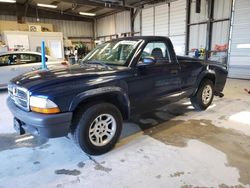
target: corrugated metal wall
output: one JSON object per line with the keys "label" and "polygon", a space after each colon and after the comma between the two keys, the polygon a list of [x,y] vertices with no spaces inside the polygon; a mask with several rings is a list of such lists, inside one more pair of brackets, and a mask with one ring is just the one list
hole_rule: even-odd
{"label": "corrugated metal wall", "polygon": [[250,26],[249,22],[250,16],[250,1],[248,0],[236,0],[235,3],[235,10],[233,20],[232,34],[231,43],[231,49],[229,57],[229,77],[250,79]]}
{"label": "corrugated metal wall", "polygon": [[182,0],[178,0],[180,1],[175,1],[171,3],[170,4],[170,38],[172,41],[173,45],[175,49],[176,54],[180,55],[184,55],[185,53],[185,46],[186,28],[186,1]]}
{"label": "corrugated metal wall", "polygon": [[[221,45],[228,44],[229,38],[229,34],[230,22],[231,21],[228,20],[224,21],[214,22],[212,26],[212,34],[211,49],[214,50],[216,45]],[[207,27],[207,23],[203,23],[205,24],[191,25],[190,27],[189,48],[189,50],[196,49],[206,48]],[[232,0],[215,0],[214,3],[214,9],[213,16],[214,20],[226,19],[230,18],[231,12]],[[191,2],[190,23],[193,24],[202,22],[206,22],[208,19],[208,1],[206,0],[201,0],[201,9],[200,13],[196,13],[195,9],[196,5],[196,0],[192,0]]]}
{"label": "corrugated metal wall", "polygon": [[[191,25],[190,27],[189,46],[189,50],[196,49],[205,48],[206,46],[207,28],[207,24],[204,24],[200,25]],[[192,0],[191,4],[190,13],[190,23],[192,24],[207,21],[208,17],[208,4],[206,0],[201,0],[201,9],[200,13],[195,13],[195,10],[196,0]]]}
{"label": "corrugated metal wall", "polygon": [[206,38],[207,28],[207,24],[200,24],[202,25],[198,25],[190,26],[190,37],[189,46],[189,50],[196,49],[205,48],[206,44]]}
{"label": "corrugated metal wall", "polygon": [[166,36],[170,37],[172,41],[177,54],[183,55],[185,52],[185,45],[186,23],[186,1],[182,0],[178,0],[178,1],[171,2],[170,5],[165,3],[164,4],[156,5],[152,7],[144,8],[142,11],[142,34],[143,36],[148,35],[155,35]]}
{"label": "corrugated metal wall", "polygon": [[155,7],[155,35],[164,36],[169,36],[169,9],[168,4],[163,4],[163,5]]}
{"label": "corrugated metal wall", "polygon": [[[217,22],[213,24],[212,39],[212,48],[213,50],[216,44],[219,45],[228,44],[229,38],[229,34],[230,22],[229,20],[227,21]],[[213,15],[214,19],[223,19],[230,18],[231,14],[232,0],[215,0],[214,3],[214,11]]]}
{"label": "corrugated metal wall", "polygon": [[97,20],[97,36],[103,36],[116,34],[121,33],[129,32],[131,31],[130,12],[128,11],[124,11],[119,13],[118,13],[108,16],[101,18]]}
{"label": "corrugated metal wall", "polygon": [[[142,14],[138,13],[135,19],[134,24],[134,31],[137,32],[141,32],[141,15]],[[140,35],[139,33],[138,35]]]}
{"label": "corrugated metal wall", "polygon": [[[38,24],[41,23],[48,23],[53,24],[54,28],[54,31],[58,32],[62,32],[65,37],[81,37],[79,36],[93,37],[93,27],[92,23],[88,22],[76,21],[62,20],[50,19],[46,19],[40,18],[40,21],[38,22],[37,23],[36,18],[27,17],[26,20],[28,22],[33,22]],[[13,21],[17,21],[16,16],[0,15],[0,20]]]}
{"label": "corrugated metal wall", "polygon": [[16,16],[8,15],[0,15],[0,20],[13,21],[17,21],[17,17]]}
{"label": "corrugated metal wall", "polygon": [[[83,37],[81,36],[88,37],[93,37],[93,26],[91,22],[73,21],[65,20],[47,19],[40,18],[40,20],[38,23],[39,25],[39,22],[45,23],[49,23],[53,24],[54,30],[54,31],[58,32],[62,32],[64,36],[69,37]],[[28,17],[27,20],[27,22],[36,22],[36,18],[32,18]]]}
{"label": "corrugated metal wall", "polygon": [[142,10],[142,35],[145,36],[150,36],[154,35],[154,7],[150,7],[152,8],[146,8]]}

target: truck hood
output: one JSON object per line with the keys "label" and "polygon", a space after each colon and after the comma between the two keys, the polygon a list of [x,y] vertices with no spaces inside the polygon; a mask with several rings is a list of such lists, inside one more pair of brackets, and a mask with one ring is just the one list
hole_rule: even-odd
{"label": "truck hood", "polygon": [[111,66],[108,68],[100,65],[73,65],[63,68],[56,68],[49,70],[40,70],[27,73],[14,78],[11,81],[12,84],[15,84],[20,86],[26,88],[31,91],[52,85],[57,84],[67,83],[70,82],[74,83],[74,81],[79,81],[85,79],[92,79],[90,80],[96,79],[99,77],[107,75],[112,74],[112,75],[123,70],[126,70],[130,68],[126,67]]}

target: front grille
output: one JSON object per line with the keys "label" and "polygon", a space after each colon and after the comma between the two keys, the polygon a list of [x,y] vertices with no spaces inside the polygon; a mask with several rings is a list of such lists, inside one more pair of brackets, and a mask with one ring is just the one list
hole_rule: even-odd
{"label": "front grille", "polygon": [[29,111],[29,93],[27,89],[25,88],[20,87],[13,84],[9,84],[11,85],[8,85],[8,91],[11,98],[16,105],[21,108],[25,110]]}

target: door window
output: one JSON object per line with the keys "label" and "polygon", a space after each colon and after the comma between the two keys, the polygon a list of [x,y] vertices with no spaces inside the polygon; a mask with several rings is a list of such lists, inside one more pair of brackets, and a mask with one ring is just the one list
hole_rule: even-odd
{"label": "door window", "polygon": [[31,63],[41,62],[41,57],[40,55],[30,54],[8,54],[10,55],[6,55],[0,56],[0,66],[15,65]]}
{"label": "door window", "polygon": [[10,62],[10,55],[2,55],[4,56],[0,56],[0,66],[7,66]]}
{"label": "door window", "polygon": [[151,42],[147,44],[142,53],[141,58],[141,62],[143,58],[147,58],[148,57],[153,58],[155,59],[157,64],[162,63],[170,63],[169,52],[167,46],[164,42]]}

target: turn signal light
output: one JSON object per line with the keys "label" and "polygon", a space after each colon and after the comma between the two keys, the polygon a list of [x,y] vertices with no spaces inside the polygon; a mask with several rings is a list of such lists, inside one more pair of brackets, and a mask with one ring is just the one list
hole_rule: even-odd
{"label": "turn signal light", "polygon": [[58,107],[52,108],[46,108],[32,107],[31,105],[31,109],[34,113],[35,112],[46,114],[53,114],[60,113],[60,109]]}

